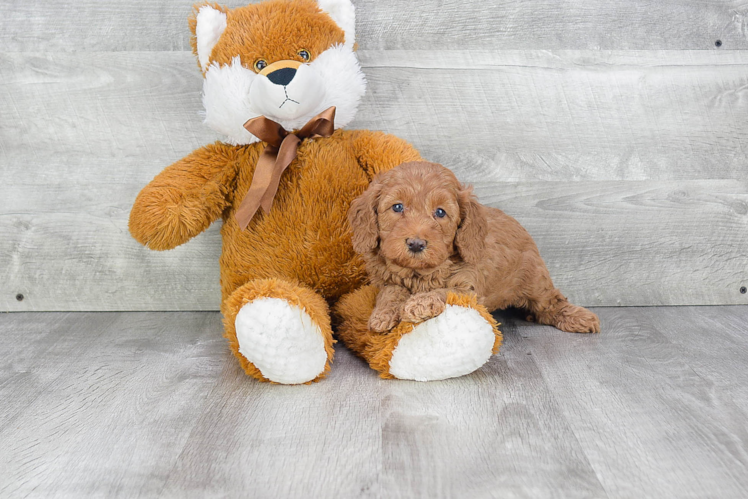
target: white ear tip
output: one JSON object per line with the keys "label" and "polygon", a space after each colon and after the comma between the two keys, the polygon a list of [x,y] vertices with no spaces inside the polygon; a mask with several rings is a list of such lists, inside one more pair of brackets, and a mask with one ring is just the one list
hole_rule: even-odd
{"label": "white ear tip", "polygon": [[196,33],[198,58],[200,65],[203,70],[207,68],[210,56],[213,49],[227,25],[227,18],[225,13],[215,9],[208,5],[201,6],[196,17]]}
{"label": "white ear tip", "polygon": [[355,41],[355,8],[353,4],[350,0],[318,0],[318,5],[322,11],[328,14],[345,33],[345,46],[352,47]]}

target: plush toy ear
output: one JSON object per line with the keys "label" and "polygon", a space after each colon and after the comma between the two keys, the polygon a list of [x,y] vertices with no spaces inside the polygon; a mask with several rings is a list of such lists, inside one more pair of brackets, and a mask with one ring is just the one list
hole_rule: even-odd
{"label": "plush toy ear", "polygon": [[348,219],[353,232],[352,239],[353,249],[360,254],[366,254],[376,249],[379,243],[377,213],[377,207],[381,190],[381,186],[374,181],[365,192],[353,201],[348,212]]}
{"label": "plush toy ear", "polygon": [[475,264],[481,260],[485,247],[485,239],[487,235],[488,225],[483,207],[472,193],[472,187],[468,187],[460,191],[458,195],[461,217],[461,221],[455,239],[455,244],[463,260],[468,263]]}
{"label": "plush toy ear", "polygon": [[355,10],[354,6],[350,0],[317,0],[319,6],[321,10],[328,14],[345,33],[345,41],[344,46],[352,48],[355,41]]}
{"label": "plush toy ear", "polygon": [[204,72],[208,65],[211,53],[227,26],[227,20],[226,11],[217,9],[213,6],[205,4],[199,4],[195,6],[196,14],[190,21],[190,27],[194,35],[193,49],[198,58],[198,62]]}

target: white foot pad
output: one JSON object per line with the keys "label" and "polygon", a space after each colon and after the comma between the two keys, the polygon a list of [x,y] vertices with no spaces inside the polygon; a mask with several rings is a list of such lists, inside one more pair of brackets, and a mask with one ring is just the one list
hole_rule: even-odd
{"label": "white foot pad", "polygon": [[447,305],[446,310],[438,316],[418,325],[413,331],[403,336],[391,357],[389,373],[400,379],[423,381],[431,381],[457,377],[471,373],[486,363],[492,354],[495,337],[492,327],[476,310],[466,307]]}
{"label": "white foot pad", "polygon": [[298,384],[311,381],[323,372],[327,359],[323,336],[320,329],[312,320],[308,314],[298,307],[278,298],[261,298],[253,301],[243,306],[235,318],[235,326],[240,353],[259,369],[263,376],[274,382],[285,384]]}

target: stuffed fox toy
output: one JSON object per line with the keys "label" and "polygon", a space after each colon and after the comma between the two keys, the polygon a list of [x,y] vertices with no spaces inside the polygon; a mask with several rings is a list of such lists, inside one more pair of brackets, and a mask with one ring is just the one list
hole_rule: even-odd
{"label": "stuffed fox toy", "polygon": [[[192,48],[204,77],[203,98],[206,124],[224,137],[222,141],[200,148],[162,171],[137,195],[128,226],[135,239],[152,250],[169,250],[190,240],[219,218],[223,220],[220,265],[222,297],[221,307],[229,346],[247,374],[259,380],[287,384],[307,383],[322,378],[330,368],[334,342],[329,308],[343,296],[363,286],[366,276],[362,260],[353,250],[346,214],[353,199],[362,193],[376,174],[421,157],[406,141],[380,132],[340,129],[353,120],[366,86],[354,49],[354,8],[349,0],[271,0],[231,10],[212,3],[196,4],[190,23]],[[454,358],[454,351],[429,353],[430,336],[451,333],[434,328],[419,340],[414,336],[409,346],[400,346],[399,339],[415,328],[406,324],[380,344],[357,345],[354,331],[349,346],[386,376],[426,380],[455,376],[475,370],[490,356],[496,332],[490,318],[467,302],[463,307],[474,312],[483,347],[490,336],[490,347],[464,366],[443,368],[440,356]],[[366,329],[366,288],[337,307],[341,321]],[[390,374],[389,363],[393,357],[400,360],[400,372]],[[419,369],[425,356],[427,368]]]}

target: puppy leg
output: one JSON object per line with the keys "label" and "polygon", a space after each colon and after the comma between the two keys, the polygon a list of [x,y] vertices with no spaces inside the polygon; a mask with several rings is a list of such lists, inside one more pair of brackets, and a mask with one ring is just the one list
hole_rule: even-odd
{"label": "puppy leg", "polygon": [[428,292],[424,292],[413,294],[402,306],[400,314],[402,320],[413,323],[419,323],[437,316],[446,310],[446,305],[447,289],[437,289]]}
{"label": "puppy leg", "polygon": [[600,322],[598,316],[585,308],[571,304],[559,290],[554,287],[548,271],[544,263],[538,254],[526,252],[524,261],[526,273],[525,291],[525,306],[531,312],[538,323],[550,325],[567,332],[576,333],[600,333]]}
{"label": "puppy leg", "polygon": [[567,332],[576,333],[600,333],[600,322],[598,316],[585,308],[571,304],[561,293],[558,289],[553,289],[545,297],[537,297],[528,303],[529,308],[538,323],[550,325]]}
{"label": "puppy leg", "polygon": [[400,322],[401,318],[400,310],[404,302],[410,297],[410,293],[406,288],[396,285],[390,285],[383,288],[379,291],[376,301],[376,306],[370,317],[368,324],[369,329],[375,332],[386,332],[392,329]]}

